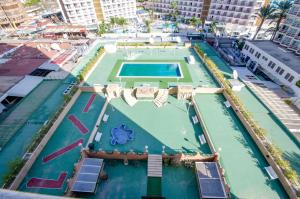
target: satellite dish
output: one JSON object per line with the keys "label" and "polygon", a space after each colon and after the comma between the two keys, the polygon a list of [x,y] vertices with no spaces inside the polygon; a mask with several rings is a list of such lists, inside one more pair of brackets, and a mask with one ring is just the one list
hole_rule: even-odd
{"label": "satellite dish", "polygon": [[235,70],[233,70],[233,77],[234,79],[238,79],[238,72]]}

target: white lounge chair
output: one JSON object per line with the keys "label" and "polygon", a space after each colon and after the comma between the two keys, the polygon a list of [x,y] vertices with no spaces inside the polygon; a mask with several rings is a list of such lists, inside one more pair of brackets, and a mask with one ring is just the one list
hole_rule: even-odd
{"label": "white lounge chair", "polygon": [[195,115],[196,116],[192,116],[192,118],[193,124],[197,124],[199,122],[197,116]]}
{"label": "white lounge chair", "polygon": [[191,56],[187,57],[188,63],[191,64],[195,64],[195,58],[194,57],[190,55]]}
{"label": "white lounge chair", "polygon": [[226,108],[230,108],[231,107],[231,103],[230,105],[229,101],[225,101],[224,104],[226,107]]}
{"label": "white lounge chair", "polygon": [[95,137],[95,141],[98,142],[99,142],[102,136],[102,133],[98,132],[97,133]]}
{"label": "white lounge chair", "polygon": [[271,166],[267,166],[269,167],[265,167],[265,169],[267,172],[270,178],[273,180],[278,178],[277,174],[275,172]]}
{"label": "white lounge chair", "polygon": [[109,117],[109,116],[110,115],[104,114],[103,118],[103,122],[107,122]]}
{"label": "white lounge chair", "polygon": [[201,145],[206,144],[206,140],[204,135],[202,134],[203,135],[199,135],[198,137],[201,144]]}

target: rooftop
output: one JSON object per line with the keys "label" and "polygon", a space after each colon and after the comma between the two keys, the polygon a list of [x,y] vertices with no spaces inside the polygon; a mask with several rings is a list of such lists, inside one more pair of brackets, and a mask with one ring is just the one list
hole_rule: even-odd
{"label": "rooftop", "polygon": [[258,40],[256,41],[248,41],[251,43],[262,50],[268,53],[268,54],[284,64],[299,74],[300,74],[300,66],[299,68],[300,62],[300,57],[280,46],[268,40]]}

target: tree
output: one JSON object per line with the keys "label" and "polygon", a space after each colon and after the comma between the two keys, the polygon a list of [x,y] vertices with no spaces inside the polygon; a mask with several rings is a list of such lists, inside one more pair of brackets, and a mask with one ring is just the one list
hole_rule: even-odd
{"label": "tree", "polygon": [[291,1],[289,0],[283,0],[279,2],[275,2],[276,13],[275,11],[274,16],[275,20],[274,21],[276,24],[271,40],[273,40],[276,34],[279,29],[280,25],[282,21],[282,20],[286,18],[287,13],[292,6],[293,5]]}
{"label": "tree", "polygon": [[123,17],[118,18],[116,19],[116,23],[121,26],[123,26],[127,24],[127,20]]}
{"label": "tree", "polygon": [[202,24],[201,20],[199,18],[193,17],[190,19],[189,18],[189,22],[192,26],[197,27],[201,24]]}
{"label": "tree", "polygon": [[209,25],[210,28],[213,33],[216,33],[217,31],[217,22],[216,21],[212,21]]}
{"label": "tree", "polygon": [[106,24],[102,23],[100,25],[99,23],[98,33],[100,36],[105,33],[106,33],[107,29],[107,28]]}
{"label": "tree", "polygon": [[177,2],[176,1],[172,1],[170,4],[172,10],[171,15],[171,16],[176,22],[177,15],[178,17],[178,13]]}
{"label": "tree", "polygon": [[117,23],[117,18],[115,17],[111,17],[110,20],[110,24],[113,28]]}
{"label": "tree", "polygon": [[26,0],[25,2],[25,6],[30,6],[35,5],[41,2],[41,0]]}
{"label": "tree", "polygon": [[149,20],[145,20],[144,22],[147,28],[147,33],[150,33],[151,31],[151,21]]}
{"label": "tree", "polygon": [[262,25],[264,24],[265,20],[269,19],[273,19],[274,17],[274,13],[276,10],[273,6],[269,5],[267,5],[260,8],[258,15],[260,22],[259,20],[259,24],[255,33],[252,39],[253,40],[254,40],[261,29]]}

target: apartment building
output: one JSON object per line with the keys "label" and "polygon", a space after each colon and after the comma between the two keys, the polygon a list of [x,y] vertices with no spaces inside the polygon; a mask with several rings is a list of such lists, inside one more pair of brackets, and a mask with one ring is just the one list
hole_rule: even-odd
{"label": "apartment building", "polygon": [[250,32],[254,32],[256,29],[256,23],[257,17],[256,13],[258,13],[259,9],[265,4],[265,0],[211,0],[209,12],[207,17],[207,21],[211,22],[213,21],[218,22],[218,26],[223,27],[227,33],[245,34]]}
{"label": "apartment building", "polygon": [[300,97],[300,88],[296,84],[296,82],[300,81],[300,57],[294,53],[279,45],[274,42],[267,40],[262,40],[250,41],[250,40],[245,43],[242,53],[244,57],[247,62],[247,67],[254,72],[264,73],[266,75],[275,82],[280,85],[284,85],[292,89],[297,96]]}
{"label": "apartment building", "polygon": [[66,22],[76,25],[85,25],[89,29],[97,29],[98,25],[102,22],[108,22],[111,17],[123,17],[127,19],[132,19],[136,17],[136,0],[58,0],[58,2],[64,18]]}
{"label": "apartment building", "polygon": [[[274,41],[282,46],[283,46],[297,54],[300,55],[300,0],[295,0],[293,5],[292,7],[288,13],[286,18],[283,24],[278,31],[275,36]],[[300,64],[299,62],[299,66],[300,68]]]}
{"label": "apartment building", "polygon": [[26,14],[24,8],[22,4],[19,0],[0,0],[0,26],[3,28],[14,28],[26,20]]}
{"label": "apartment building", "polygon": [[[210,4],[210,0],[178,0],[177,2],[176,0],[178,13],[178,18],[182,18],[187,19],[195,17],[198,18],[205,19],[207,15]],[[162,16],[171,14],[174,10],[171,5],[171,3],[175,0],[158,0],[154,1],[148,1],[146,7],[153,10],[158,13],[160,13],[159,17],[163,17]]]}

